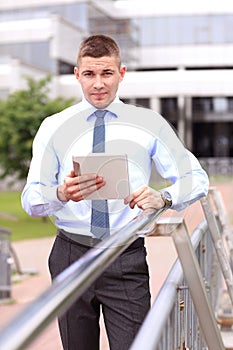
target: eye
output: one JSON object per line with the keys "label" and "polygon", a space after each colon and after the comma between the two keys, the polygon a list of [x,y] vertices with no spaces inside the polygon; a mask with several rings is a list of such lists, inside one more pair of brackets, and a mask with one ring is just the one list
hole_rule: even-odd
{"label": "eye", "polygon": [[105,71],[104,74],[106,76],[112,76],[113,75],[113,71],[112,71],[108,70],[110,71]]}
{"label": "eye", "polygon": [[87,72],[83,72],[83,76],[86,77],[91,77],[93,74],[93,72],[89,71],[85,71]]}

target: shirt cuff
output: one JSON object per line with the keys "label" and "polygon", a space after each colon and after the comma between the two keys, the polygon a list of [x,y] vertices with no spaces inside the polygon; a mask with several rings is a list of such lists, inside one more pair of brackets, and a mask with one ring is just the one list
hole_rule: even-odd
{"label": "shirt cuff", "polygon": [[63,208],[67,202],[63,202],[58,199],[57,194],[57,188],[58,186],[49,187],[45,186],[47,187],[42,188],[42,195],[44,199],[44,203],[49,204],[49,209],[50,215],[56,211],[57,211]]}

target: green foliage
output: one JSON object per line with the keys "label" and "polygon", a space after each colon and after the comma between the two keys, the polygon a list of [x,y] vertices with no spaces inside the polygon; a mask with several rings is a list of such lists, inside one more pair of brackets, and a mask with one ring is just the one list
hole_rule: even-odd
{"label": "green foliage", "polygon": [[9,229],[12,233],[11,238],[13,241],[27,239],[39,238],[51,236],[55,236],[57,230],[55,226],[49,218],[47,218],[44,221],[43,218],[33,218],[26,214],[26,213],[22,208],[20,198],[21,192],[0,192],[0,226]]}
{"label": "green foliage", "polygon": [[27,175],[31,156],[31,152],[32,142],[39,127],[44,118],[58,112],[74,103],[73,99],[69,99],[67,100],[61,97],[51,100],[49,97],[49,84],[51,80],[51,76],[47,76],[47,77],[38,81],[30,77],[26,78],[27,84],[27,88],[23,90],[19,90],[9,95],[8,99],[6,101],[0,100],[0,167],[2,171],[1,178],[14,174],[17,179],[25,179]]}

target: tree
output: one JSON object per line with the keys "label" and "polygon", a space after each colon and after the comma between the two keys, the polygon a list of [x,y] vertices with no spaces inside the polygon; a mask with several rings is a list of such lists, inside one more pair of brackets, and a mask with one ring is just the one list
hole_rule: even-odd
{"label": "tree", "polygon": [[14,175],[14,178],[21,180],[26,178],[28,172],[31,155],[32,142],[39,127],[44,118],[58,112],[71,105],[74,101],[73,99],[65,99],[61,97],[54,99],[48,98],[49,84],[51,80],[51,76],[47,76],[47,77],[38,81],[28,77],[26,78],[27,84],[27,89],[19,90],[9,95],[8,99],[4,101],[0,99],[0,167],[1,169],[0,178],[4,178],[10,175]]}

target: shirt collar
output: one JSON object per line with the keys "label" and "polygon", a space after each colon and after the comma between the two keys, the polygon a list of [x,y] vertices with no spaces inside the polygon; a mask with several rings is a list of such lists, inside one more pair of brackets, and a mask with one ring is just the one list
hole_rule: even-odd
{"label": "shirt collar", "polygon": [[[90,114],[87,118],[87,121],[90,121],[95,118],[94,113],[96,109],[93,105],[91,105],[83,96],[83,98],[80,104],[81,110],[84,110],[88,109],[90,110]],[[113,102],[106,108],[104,109],[108,110],[108,112],[106,116],[109,118],[109,117],[118,118],[118,117],[112,110],[112,106],[118,103],[122,104],[123,102],[118,98],[120,97],[116,96]]]}

